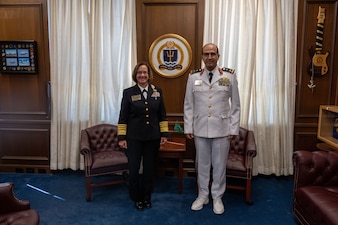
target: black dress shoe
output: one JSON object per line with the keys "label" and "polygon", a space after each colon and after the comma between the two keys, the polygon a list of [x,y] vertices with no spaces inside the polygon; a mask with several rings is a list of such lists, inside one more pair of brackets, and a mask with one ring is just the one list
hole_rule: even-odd
{"label": "black dress shoe", "polygon": [[143,206],[144,208],[148,208],[148,209],[152,207],[151,201],[150,200],[146,200],[144,201],[143,202]]}
{"label": "black dress shoe", "polygon": [[143,206],[143,202],[135,202],[135,204],[134,204],[136,209],[139,211],[142,211],[144,209]]}

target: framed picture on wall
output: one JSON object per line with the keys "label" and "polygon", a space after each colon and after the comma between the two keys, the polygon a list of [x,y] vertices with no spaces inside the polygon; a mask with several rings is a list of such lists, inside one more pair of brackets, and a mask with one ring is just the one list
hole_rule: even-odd
{"label": "framed picture on wall", "polygon": [[36,41],[32,40],[18,40],[16,41],[0,41],[1,62],[0,73],[25,73],[34,74],[38,72],[37,53],[37,45]]}

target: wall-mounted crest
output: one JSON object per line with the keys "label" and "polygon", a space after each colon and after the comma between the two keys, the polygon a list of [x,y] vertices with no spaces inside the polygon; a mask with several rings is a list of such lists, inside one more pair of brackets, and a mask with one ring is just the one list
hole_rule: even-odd
{"label": "wall-mounted crest", "polygon": [[149,61],[152,68],[155,72],[164,77],[169,78],[174,78],[183,75],[189,68],[191,64],[192,60],[192,51],[190,46],[188,42],[184,38],[179,35],[175,34],[166,34],[157,38],[151,45],[149,51]]}

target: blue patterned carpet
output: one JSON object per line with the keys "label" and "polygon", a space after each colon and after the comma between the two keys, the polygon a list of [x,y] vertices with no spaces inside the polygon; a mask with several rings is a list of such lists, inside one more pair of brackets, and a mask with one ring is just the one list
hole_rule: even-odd
{"label": "blue patterned carpet", "polygon": [[224,215],[214,215],[211,202],[199,211],[192,211],[190,207],[196,196],[195,178],[184,178],[183,185],[183,194],[177,194],[177,179],[173,177],[157,178],[152,198],[153,208],[139,212],[134,209],[133,204],[129,199],[127,186],[123,184],[112,186],[94,188],[92,202],[86,202],[84,171],[72,171],[68,170],[52,174],[40,174],[0,173],[0,182],[13,182],[15,186],[14,191],[17,198],[31,201],[31,207],[39,212],[41,225],[144,225],[225,225],[296,225],[292,212],[293,181],[291,177],[257,176],[253,178],[252,193],[253,206],[245,204],[244,191],[227,190],[223,198],[226,209]]}

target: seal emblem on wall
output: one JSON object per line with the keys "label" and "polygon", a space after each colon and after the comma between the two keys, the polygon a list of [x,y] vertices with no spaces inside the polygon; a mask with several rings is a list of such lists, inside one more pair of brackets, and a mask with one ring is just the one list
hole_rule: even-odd
{"label": "seal emblem on wall", "polygon": [[161,36],[154,40],[150,47],[149,52],[149,61],[152,68],[155,72],[164,77],[169,78],[174,78],[183,75],[189,68],[191,64],[192,58],[192,51],[190,46],[188,42],[184,38],[179,35],[175,34],[166,34]]}

